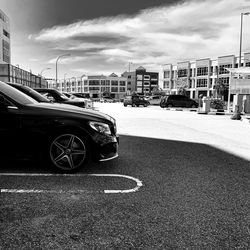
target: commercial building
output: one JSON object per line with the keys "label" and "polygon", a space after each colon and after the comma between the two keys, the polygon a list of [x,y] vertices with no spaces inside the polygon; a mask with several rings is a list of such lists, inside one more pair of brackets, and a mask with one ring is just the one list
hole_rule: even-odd
{"label": "commercial building", "polygon": [[0,63],[10,63],[11,61],[11,57],[10,40],[10,28],[9,19],[1,9],[0,12]]}
{"label": "commercial building", "polygon": [[40,76],[35,75],[28,71],[22,69],[16,66],[10,64],[4,63],[5,64],[0,64],[0,81],[6,82],[19,83],[23,85],[28,86],[32,88],[46,88],[47,86],[47,81],[43,78]]}
{"label": "commercial building", "polygon": [[[234,55],[230,55],[226,56],[221,56],[214,60],[209,58],[203,59],[198,59],[195,61],[191,61],[179,62],[175,65],[171,64],[165,64],[161,72],[163,81],[161,86],[164,91],[168,94],[176,94],[180,88],[185,88],[189,97],[194,98],[198,98],[201,94],[204,96],[212,96],[216,97],[216,89],[218,85],[222,84],[226,87],[223,96],[224,100],[228,100],[228,89],[231,77],[230,73],[226,68],[238,68],[239,64],[239,58]],[[242,57],[240,67],[250,67],[250,53],[244,53],[243,59]],[[250,79],[249,81],[249,92],[250,90]],[[243,76],[247,78],[249,76]],[[232,96],[230,98],[232,101]]]}
{"label": "commercial building", "polygon": [[159,73],[157,72],[147,72],[145,68],[141,66],[132,72],[127,72],[127,71],[122,74],[123,77],[127,78],[127,93],[130,94],[134,92],[138,93],[139,94],[150,94],[155,90],[159,88]]}
{"label": "commercial building", "polygon": [[0,11],[0,80],[6,82],[10,82],[19,83],[33,88],[38,87],[47,87],[47,83],[44,78],[41,77],[33,74],[30,72],[13,65],[11,65],[11,57],[10,34],[10,24],[9,19],[1,9]]}
{"label": "commercial building", "polygon": [[127,79],[124,77],[120,77],[113,73],[110,76],[100,75],[87,76],[83,75],[82,77],[73,77],[69,79],[60,80],[56,85],[54,80],[49,83],[49,88],[55,88],[61,92],[73,92],[77,93],[82,92],[89,93],[91,97],[96,98],[101,98],[105,94],[110,96],[116,99],[123,99],[126,94],[127,90]]}

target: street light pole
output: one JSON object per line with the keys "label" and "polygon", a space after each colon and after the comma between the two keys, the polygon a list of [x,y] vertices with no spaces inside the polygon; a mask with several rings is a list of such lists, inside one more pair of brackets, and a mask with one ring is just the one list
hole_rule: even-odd
{"label": "street light pole", "polygon": [[50,70],[52,68],[44,68],[41,72],[40,74],[42,78],[42,73],[47,70]]}
{"label": "street light pole", "polygon": [[243,15],[249,15],[250,13],[250,12],[243,12],[245,13],[241,13],[241,18],[240,33],[240,44],[239,59],[238,68],[240,68],[241,64],[241,57],[242,43],[242,34],[243,20]]}
{"label": "street light pole", "polygon": [[65,54],[58,56],[56,60],[56,86],[57,86],[58,72],[57,63],[58,65],[58,60],[63,57],[70,56],[70,54]]}

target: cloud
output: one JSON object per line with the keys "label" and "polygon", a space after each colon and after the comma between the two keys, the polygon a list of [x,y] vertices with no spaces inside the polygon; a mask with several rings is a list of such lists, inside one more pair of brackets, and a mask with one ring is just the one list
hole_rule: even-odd
{"label": "cloud", "polygon": [[[248,0],[238,0],[235,8],[235,0],[208,0],[200,1],[196,0],[183,2],[172,6],[162,6],[144,10],[136,15],[130,16],[122,15],[110,17],[102,17],[91,20],[84,20],[70,24],[71,25],[57,26],[43,30],[37,34],[30,35],[29,38],[42,43],[49,43],[54,44],[54,49],[75,54],[77,56],[62,59],[61,63],[67,63],[78,62],[88,59],[89,67],[99,67],[101,71],[105,67],[100,65],[105,64],[109,67],[113,64],[114,69],[120,67],[131,61],[139,64],[158,65],[166,63],[174,63],[188,58],[191,60],[210,57],[215,58],[222,55],[238,53],[239,41],[240,13],[250,9],[250,4]],[[247,46],[246,41],[250,39],[250,30],[248,29],[250,22],[250,16],[244,16],[244,34],[243,45]],[[96,64],[99,59],[101,64]]]}

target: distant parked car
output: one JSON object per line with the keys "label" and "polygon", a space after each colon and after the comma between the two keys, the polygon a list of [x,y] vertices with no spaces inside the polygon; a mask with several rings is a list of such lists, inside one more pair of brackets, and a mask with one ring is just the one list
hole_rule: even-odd
{"label": "distant parked car", "polygon": [[196,108],[198,107],[198,103],[194,100],[189,98],[189,97],[182,95],[170,95],[163,97],[160,103],[160,107],[164,108],[165,107],[169,107],[167,108],[174,107],[181,107],[192,108]]}
{"label": "distant parked car", "polygon": [[71,99],[74,99],[76,101],[84,101],[86,103],[85,107],[88,108],[93,108],[93,101],[89,98],[80,97],[80,96],[76,94],[78,93],[73,93],[63,92],[63,94],[67,97]]}
{"label": "distant parked car", "polygon": [[125,107],[129,105],[131,105],[133,107],[137,106],[138,108],[141,105],[145,107],[146,107],[150,104],[149,101],[148,101],[142,96],[126,96],[123,102],[123,104]]}
{"label": "distant parked car", "polygon": [[84,108],[87,107],[87,104],[85,100],[80,100],[80,101],[75,99],[71,99],[65,96],[65,95],[54,89],[40,88],[38,89],[34,89],[38,92],[44,96],[49,100],[53,102],[60,103],[68,104]]}
{"label": "distant parked car", "polygon": [[100,102],[108,103],[112,103],[115,102],[115,99],[111,97],[107,97],[109,96],[105,97],[102,97],[100,100]]}
{"label": "distant parked car", "polygon": [[161,100],[162,96],[158,95],[153,95],[155,96],[150,96],[146,99],[149,101],[150,105],[160,105]]}

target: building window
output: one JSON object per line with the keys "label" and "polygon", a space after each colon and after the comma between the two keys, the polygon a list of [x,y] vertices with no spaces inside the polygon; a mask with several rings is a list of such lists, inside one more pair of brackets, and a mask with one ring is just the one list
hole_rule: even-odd
{"label": "building window", "polygon": [[150,85],[150,83],[151,82],[148,81],[144,82],[144,85]]}
{"label": "building window", "polygon": [[3,54],[3,61],[7,63],[10,63],[10,46],[8,42],[4,40],[2,40]]}
{"label": "building window", "polygon": [[118,81],[111,80],[111,85],[114,86],[118,86]]}
{"label": "building window", "polygon": [[96,85],[100,85],[100,84],[99,80],[89,80],[89,85],[96,86]]}
{"label": "building window", "polygon": [[137,81],[137,86],[142,86],[142,81]]}
{"label": "building window", "polygon": [[120,86],[125,86],[126,84],[126,82],[124,81],[120,81]]}
{"label": "building window", "polygon": [[164,78],[170,78],[170,71],[168,70],[169,71],[164,71]]}
{"label": "building window", "polygon": [[137,75],[137,80],[142,80],[143,76],[141,75]]}
{"label": "building window", "polygon": [[111,87],[111,92],[118,92],[118,87]]}
{"label": "building window", "polygon": [[207,79],[197,79],[197,88],[203,87],[207,87]]}
{"label": "building window", "polygon": [[89,90],[92,91],[99,91],[101,89],[98,87],[89,87]]}
{"label": "building window", "polygon": [[225,84],[225,85],[229,85],[229,77],[221,77],[220,79],[219,77],[219,82]]}
{"label": "building window", "polygon": [[188,70],[186,69],[182,69],[178,70],[178,77],[187,77]]}
{"label": "building window", "polygon": [[150,78],[150,76],[148,75],[144,75],[144,80],[149,80]]}
{"label": "building window", "polygon": [[8,38],[10,38],[10,34],[4,29],[3,30],[4,37],[5,36]]}
{"label": "building window", "polygon": [[124,87],[120,87],[119,91],[122,92],[126,92],[126,88]]}
{"label": "building window", "polygon": [[219,74],[228,74],[229,72],[229,71],[225,69],[227,68],[232,68],[232,64],[229,64],[225,65],[219,65]]}
{"label": "building window", "polygon": [[250,62],[248,62],[244,65],[247,67],[250,67]]}
{"label": "building window", "polygon": [[197,68],[197,76],[201,76],[208,75],[208,67],[201,67]]}
{"label": "building window", "polygon": [[165,88],[169,89],[170,87],[170,81],[164,81],[163,86],[164,89],[167,89]]}

